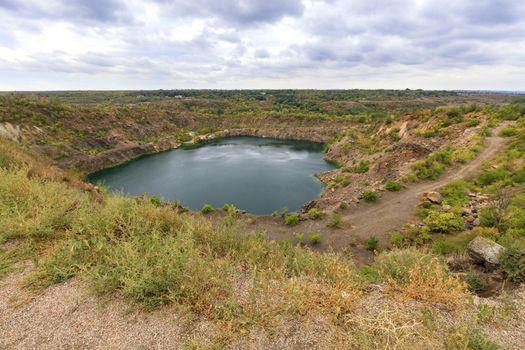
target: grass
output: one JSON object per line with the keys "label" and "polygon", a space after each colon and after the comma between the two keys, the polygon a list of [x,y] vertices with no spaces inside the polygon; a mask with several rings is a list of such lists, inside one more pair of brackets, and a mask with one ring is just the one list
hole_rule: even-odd
{"label": "grass", "polygon": [[466,287],[458,278],[450,274],[445,263],[434,255],[415,248],[408,248],[406,249],[395,249],[389,252],[385,252],[376,257],[374,268],[377,272],[379,277],[385,282],[391,290],[397,291],[408,297],[418,300],[438,302],[451,307],[461,304],[465,297]]}

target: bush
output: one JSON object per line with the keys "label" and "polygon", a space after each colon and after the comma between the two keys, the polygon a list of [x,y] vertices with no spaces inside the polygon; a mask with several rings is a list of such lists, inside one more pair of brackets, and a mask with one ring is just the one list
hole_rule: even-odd
{"label": "bush", "polygon": [[400,248],[404,247],[406,244],[405,235],[402,233],[398,231],[395,231],[390,234],[390,241],[393,247]]}
{"label": "bush", "polygon": [[350,172],[359,173],[367,173],[369,170],[369,161],[367,160],[361,160],[358,165],[355,166],[350,169],[352,171]]}
{"label": "bush", "polygon": [[333,213],[329,219],[328,218],[327,226],[334,228],[342,228],[343,226],[343,221],[341,215],[340,215],[337,213]]}
{"label": "bush", "polygon": [[443,165],[436,161],[426,160],[416,162],[412,165],[412,169],[416,177],[421,180],[434,180],[438,178],[444,171]]}
{"label": "bush", "polygon": [[285,224],[289,226],[294,226],[298,224],[300,220],[300,218],[299,214],[293,213],[295,214],[291,214],[285,215]]}
{"label": "bush", "polygon": [[201,209],[201,212],[204,213],[210,213],[214,211],[215,210],[213,206],[209,204],[204,204]]}
{"label": "bush", "polygon": [[392,180],[388,180],[385,185],[385,189],[389,191],[396,192],[394,191],[399,191],[401,188],[401,184],[398,182]]}
{"label": "bush", "polygon": [[504,137],[509,137],[517,135],[518,132],[516,128],[511,126],[503,128],[499,133],[499,136]]}
{"label": "bush", "polygon": [[321,235],[317,233],[313,233],[308,235],[308,238],[311,244],[315,245],[319,243],[321,238]]}
{"label": "bush", "polygon": [[475,127],[479,125],[480,124],[480,120],[477,118],[473,118],[469,120],[466,125],[468,126],[466,127]]}
{"label": "bush", "polygon": [[423,220],[428,227],[432,232],[440,232],[445,233],[461,231],[464,227],[463,222],[463,218],[459,215],[455,213],[451,212],[443,212],[434,210],[430,210],[427,215]]}
{"label": "bush", "polygon": [[341,201],[339,204],[339,209],[343,210],[348,208],[348,203],[345,201]]}
{"label": "bush", "polygon": [[307,214],[309,218],[313,220],[317,220],[323,218],[324,216],[324,212],[316,208],[311,208],[308,212]]}
{"label": "bush", "polygon": [[374,236],[371,236],[366,242],[366,249],[370,251],[374,251],[378,249],[379,244],[379,240]]}
{"label": "bush", "polygon": [[368,202],[377,202],[378,198],[379,200],[379,195],[377,192],[370,190],[365,190],[362,195],[363,199]]}
{"label": "bush", "polygon": [[525,252],[517,249],[513,247],[510,247],[502,253],[499,258],[502,267],[509,279],[513,281],[518,283],[525,282]]}

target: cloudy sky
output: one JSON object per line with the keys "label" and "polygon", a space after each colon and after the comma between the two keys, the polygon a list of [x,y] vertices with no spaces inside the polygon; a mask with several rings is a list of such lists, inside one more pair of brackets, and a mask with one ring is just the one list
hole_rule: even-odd
{"label": "cloudy sky", "polygon": [[525,0],[145,0],[0,0],[0,90],[222,88],[397,88],[525,90]]}

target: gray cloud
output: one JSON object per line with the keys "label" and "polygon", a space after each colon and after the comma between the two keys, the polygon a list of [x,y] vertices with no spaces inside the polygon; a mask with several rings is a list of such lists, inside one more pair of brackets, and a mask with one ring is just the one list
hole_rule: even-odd
{"label": "gray cloud", "polygon": [[[16,81],[17,72],[34,72],[36,76],[54,74],[62,77],[73,74],[96,78],[100,74],[114,76],[116,81],[133,76],[140,81],[159,81],[159,87],[174,81],[195,82],[202,85],[254,81],[264,78],[273,81],[311,78],[312,88],[325,78],[327,85],[343,76],[375,79],[382,76],[424,76],[432,80],[434,72],[455,75],[457,71],[474,73],[483,67],[523,72],[525,55],[525,3],[517,0],[459,0],[445,3],[439,0],[264,0],[147,0],[46,0],[0,0],[0,49],[5,55],[0,63]],[[50,43],[49,49],[28,45],[35,37]],[[86,47],[75,46],[70,37],[86,40]],[[67,31],[69,42],[61,46],[63,29]],[[59,23],[67,25],[57,29]]]}

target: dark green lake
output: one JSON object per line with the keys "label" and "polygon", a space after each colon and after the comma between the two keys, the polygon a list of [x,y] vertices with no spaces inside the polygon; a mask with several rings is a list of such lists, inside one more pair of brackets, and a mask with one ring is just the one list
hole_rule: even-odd
{"label": "dark green lake", "polygon": [[323,145],[313,142],[251,137],[233,137],[216,140],[192,149],[178,149],[142,157],[122,165],[100,171],[89,176],[89,180],[94,183],[100,182],[111,189],[134,195],[145,193],[169,200],[179,200],[181,204],[197,211],[207,202],[215,207],[222,207],[226,202],[254,214],[269,214],[284,207],[291,211],[298,210],[302,204],[319,196],[323,189],[323,185],[313,174],[335,168],[334,165],[324,160]]}

